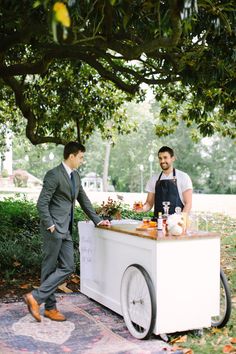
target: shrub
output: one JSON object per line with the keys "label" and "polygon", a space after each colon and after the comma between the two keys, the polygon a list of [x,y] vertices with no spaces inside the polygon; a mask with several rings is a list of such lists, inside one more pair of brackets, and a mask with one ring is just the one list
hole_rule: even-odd
{"label": "shrub", "polygon": [[39,234],[39,220],[37,210],[35,204],[25,199],[14,198],[9,198],[0,202],[0,217],[1,221],[0,226],[0,270],[3,275],[10,274],[15,275],[18,273],[28,273],[33,271],[37,271],[40,269],[41,257],[41,238]]}
{"label": "shrub", "polygon": [[[8,198],[0,202],[0,271],[4,279],[9,280],[9,277],[15,277],[24,274],[40,274],[41,262],[41,255],[42,239],[40,233],[38,212],[35,204],[18,195],[14,198]],[[75,208],[74,225],[72,238],[74,243],[74,254],[76,271],[78,274],[80,269],[79,252],[79,239],[77,225],[78,221],[89,219],[79,206]],[[147,216],[147,213],[143,213],[137,214],[125,206],[122,206],[121,213],[123,219],[128,218],[142,220],[143,216]]]}
{"label": "shrub", "polygon": [[124,207],[121,213],[122,219],[127,219],[142,220],[144,216],[145,217],[150,216],[148,217],[153,217],[153,212],[142,212],[138,213],[132,210],[128,207]]}
{"label": "shrub", "polygon": [[1,174],[3,178],[10,176],[9,175],[8,171],[5,169],[3,169]]}
{"label": "shrub", "polygon": [[14,185],[17,187],[27,187],[28,175],[26,171],[18,169],[19,170],[14,171],[13,178]]}
{"label": "shrub", "polygon": [[[14,277],[23,274],[35,273],[39,275],[40,273],[42,255],[41,251],[42,243],[42,239],[40,233],[38,212],[35,203],[27,200],[19,195],[14,198],[8,198],[0,202],[0,272],[5,279],[9,281],[9,276]],[[76,271],[79,272],[79,252],[78,247],[79,243],[78,238],[77,225],[78,221],[85,220],[86,216],[78,206],[75,211],[73,237],[75,252],[75,259]]]}

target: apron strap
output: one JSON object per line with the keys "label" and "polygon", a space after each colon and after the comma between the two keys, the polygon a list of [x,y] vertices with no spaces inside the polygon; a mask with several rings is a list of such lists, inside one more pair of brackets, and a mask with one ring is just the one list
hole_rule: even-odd
{"label": "apron strap", "polygon": [[163,170],[160,174],[156,183],[159,182],[163,173]]}
{"label": "apron strap", "polygon": [[174,167],[173,170],[173,182],[177,185],[176,171]]}

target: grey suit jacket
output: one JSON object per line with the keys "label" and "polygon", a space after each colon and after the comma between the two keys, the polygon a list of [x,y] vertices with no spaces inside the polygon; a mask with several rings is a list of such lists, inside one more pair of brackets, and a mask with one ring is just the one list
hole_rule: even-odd
{"label": "grey suit jacket", "polygon": [[60,165],[47,172],[44,178],[43,185],[37,204],[37,206],[42,226],[46,231],[50,226],[55,225],[56,229],[59,233],[65,233],[68,231],[71,215],[71,211],[75,204],[75,200],[79,202],[82,209],[93,222],[96,225],[102,220],[96,213],[81,184],[81,180],[78,172],[74,170],[75,184],[75,198],[72,195],[72,187],[70,178],[62,163]]}

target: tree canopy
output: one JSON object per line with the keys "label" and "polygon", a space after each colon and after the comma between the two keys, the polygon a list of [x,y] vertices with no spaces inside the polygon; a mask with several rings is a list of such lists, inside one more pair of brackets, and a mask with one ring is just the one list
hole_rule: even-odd
{"label": "tree canopy", "polygon": [[[120,106],[125,97],[119,92],[120,99],[115,100],[117,94],[112,83],[120,90],[131,96],[140,91],[140,85],[144,83],[153,86],[158,100],[162,100],[165,95],[174,99],[178,104],[188,100],[189,105],[185,105],[185,113],[180,117],[191,122],[196,122],[203,135],[212,135],[216,130],[235,138],[236,74],[236,15],[235,0],[170,0],[166,1],[156,0],[77,0],[59,1],[41,0],[29,1],[0,0],[0,83],[2,90],[0,100],[8,100],[12,91],[15,96],[15,103],[27,121],[26,135],[33,144],[48,142],[63,143],[72,136],[81,137],[80,130],[87,138],[96,126],[101,127]],[[163,117],[167,116],[169,107],[167,103],[162,110]],[[98,91],[88,99],[87,94],[93,93],[95,85]],[[78,128],[75,136],[74,126]],[[99,91],[103,86],[104,92]],[[107,98],[103,96],[107,91]]]}
{"label": "tree canopy", "polygon": [[[235,173],[236,155],[236,146],[232,144],[232,139],[216,134],[209,138],[193,140],[191,136],[195,133],[195,126],[187,127],[186,122],[181,121],[173,133],[166,136],[156,137],[155,132],[155,112],[151,103],[146,100],[140,103],[130,102],[125,105],[129,121],[134,123],[139,122],[137,129],[131,131],[128,137],[116,134],[115,144],[111,145],[108,172],[109,180],[118,192],[141,192],[141,170],[139,166],[143,165],[143,190],[151,174],[161,172],[158,160],[157,153],[161,146],[167,145],[174,148],[176,158],[175,167],[186,172],[191,176],[195,191],[200,191],[206,193],[215,193],[236,194],[236,177]],[[42,179],[47,170],[60,163],[63,152],[63,146],[51,144],[32,145],[23,132],[18,136],[14,136],[13,143],[14,169],[24,169],[37,177]],[[104,179],[104,168],[107,143],[101,135],[100,131],[96,131],[85,143],[86,149],[85,162],[80,168],[80,173],[82,177],[89,173],[94,172]]]}

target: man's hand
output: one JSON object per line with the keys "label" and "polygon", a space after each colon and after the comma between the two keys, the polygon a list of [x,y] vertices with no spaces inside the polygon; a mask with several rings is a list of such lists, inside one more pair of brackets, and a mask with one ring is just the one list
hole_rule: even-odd
{"label": "man's hand", "polygon": [[99,225],[106,226],[111,226],[111,224],[109,220],[104,220],[102,221],[97,225],[101,226]]}
{"label": "man's hand", "polygon": [[55,225],[54,225],[49,228],[48,229],[52,234],[55,230]]}
{"label": "man's hand", "polygon": [[144,212],[144,210],[143,206],[141,207],[133,207],[132,211],[133,210],[135,212],[140,213]]}
{"label": "man's hand", "polygon": [[149,212],[147,211],[151,210],[151,208],[147,202],[145,203],[144,204],[140,206],[135,206],[134,204],[133,208],[133,212],[134,211],[138,213]]}
{"label": "man's hand", "polygon": [[143,204],[140,200],[139,202],[134,202],[133,209],[133,211],[138,212],[142,212],[143,210]]}
{"label": "man's hand", "polygon": [[154,205],[155,193],[148,192],[147,198],[145,203],[144,204],[141,202],[135,202],[133,208],[134,211],[138,213],[145,212],[147,212],[151,210]]}

